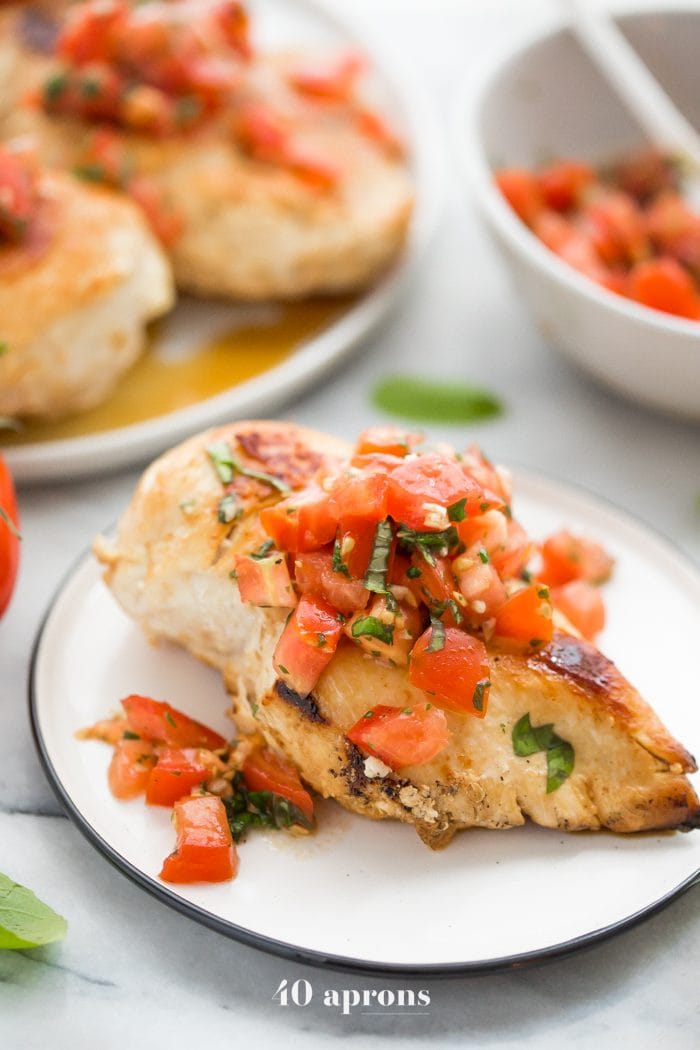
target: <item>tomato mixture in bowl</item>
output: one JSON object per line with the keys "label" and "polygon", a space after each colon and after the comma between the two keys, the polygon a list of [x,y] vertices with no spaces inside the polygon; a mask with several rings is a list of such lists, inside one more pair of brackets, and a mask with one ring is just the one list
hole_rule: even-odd
{"label": "tomato mixture in bowl", "polygon": [[578,271],[612,291],[648,307],[693,320],[700,319],[700,218],[682,198],[680,172],[672,160],[652,150],[626,157],[598,170],[586,162],[568,159],[559,160],[534,171],[523,168],[501,169],[495,173],[496,183],[516,214],[549,249]]}

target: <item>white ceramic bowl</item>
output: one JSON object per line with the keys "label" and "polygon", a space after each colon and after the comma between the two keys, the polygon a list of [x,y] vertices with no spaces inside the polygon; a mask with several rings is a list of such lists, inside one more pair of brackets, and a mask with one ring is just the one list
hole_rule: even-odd
{"label": "white ceramic bowl", "polygon": [[[571,268],[543,245],[516,216],[493,183],[493,170],[503,166],[537,166],[548,159],[566,155],[598,162],[642,145],[642,134],[567,29],[554,29],[527,40],[490,70],[477,93],[466,91],[459,112],[458,141],[462,160],[477,197],[479,207],[545,340],[582,368],[624,396],[658,409],[700,421],[700,323],[674,317],[642,306],[605,290]],[[695,123],[700,125],[700,93],[697,89],[697,64],[700,51],[700,12],[667,10],[623,15],[619,23],[635,47],[683,111]]]}

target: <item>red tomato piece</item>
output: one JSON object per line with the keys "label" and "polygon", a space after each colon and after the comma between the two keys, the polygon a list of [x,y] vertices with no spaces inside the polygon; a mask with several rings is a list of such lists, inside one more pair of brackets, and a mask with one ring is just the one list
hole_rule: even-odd
{"label": "red tomato piece", "polygon": [[367,522],[360,519],[352,519],[339,525],[338,542],[341,560],[348,570],[353,580],[363,581],[365,577],[373,550],[377,526],[375,522],[371,521]]}
{"label": "red tomato piece", "polygon": [[559,587],[552,589],[551,594],[553,605],[563,613],[574,627],[578,629],[585,638],[592,640],[603,628],[605,624],[605,608],[603,599],[598,588],[594,585],[583,580],[574,580]]}
{"label": "red tomato piece", "polygon": [[359,580],[351,579],[343,573],[334,570],[332,551],[325,549],[319,551],[300,553],[295,557],[294,570],[297,587],[302,594],[318,595],[327,601],[333,608],[346,615],[350,615],[357,610],[364,608],[369,599],[369,592]]}
{"label": "red tomato piece", "polygon": [[458,582],[459,590],[466,604],[462,606],[462,612],[466,621],[473,625],[479,625],[492,618],[507,599],[507,592],[497,571],[491,562],[484,562],[480,556],[467,553],[454,559],[453,570]]}
{"label": "red tomato piece", "polygon": [[542,557],[543,567],[539,577],[545,583],[552,586],[560,585],[575,579],[581,579],[593,583],[604,583],[609,577],[615,562],[600,544],[592,540],[574,535],[567,530],[562,530],[544,540],[542,548]]}
{"label": "red tomato piece", "polygon": [[389,475],[381,471],[372,473],[344,474],[337,479],[331,491],[331,503],[339,520],[343,521],[348,519],[359,518],[366,522],[370,521],[377,522],[384,520],[387,515]]}
{"label": "red tomato piece", "polygon": [[353,52],[342,56],[332,65],[322,68],[302,67],[291,70],[288,76],[291,85],[300,93],[328,101],[346,101],[350,100],[358,77],[366,63],[362,55]]}
{"label": "red tomato piece", "polygon": [[235,556],[235,571],[241,599],[245,603],[263,607],[292,608],[298,603],[287,565],[286,556],[278,550],[269,555],[264,557],[256,557],[240,554]]}
{"label": "red tomato piece", "polygon": [[369,428],[361,433],[355,445],[355,455],[364,455],[377,453],[400,457],[404,457],[416,447],[423,439],[424,435],[420,433],[407,431],[402,428],[391,425],[377,425]]}
{"label": "red tomato piece", "polygon": [[346,734],[348,739],[368,755],[375,756],[394,770],[413,765],[419,765],[430,761],[450,743],[446,716],[441,709],[428,703],[415,705],[404,709],[378,704],[356,722]]}
{"label": "red tomato piece", "polygon": [[488,654],[482,641],[457,628],[445,627],[441,647],[439,636],[435,636],[435,629],[432,625],[419,638],[411,654],[409,668],[409,678],[412,684],[432,695],[439,706],[483,718],[486,713],[490,683]]}
{"label": "red tomato piece", "polygon": [[552,609],[548,587],[539,583],[526,586],[511,596],[496,613],[494,633],[498,637],[520,641],[532,645],[537,645],[551,641],[553,634]]}
{"label": "red tomato piece", "polygon": [[180,799],[175,803],[173,817],[176,834],[176,849],[164,861],[160,876],[164,881],[173,883],[220,882],[234,878],[238,870],[238,857],[231,835],[224,804],[218,796],[205,795]]}
{"label": "red tomato piece", "polygon": [[294,553],[318,549],[333,541],[338,525],[338,518],[336,509],[327,493],[317,485],[312,485],[274,505],[260,510],[260,519],[264,529],[280,550]]}
{"label": "red tomato piece", "polygon": [[144,792],[147,786],[150,774],[156,759],[151,743],[144,740],[121,739],[117,743],[108,770],[108,782],[111,792],[116,798],[124,800],[133,798]]}
{"label": "red tomato piece", "polygon": [[525,169],[514,168],[497,171],[495,175],[495,181],[502,194],[519,217],[528,225],[532,224],[545,205],[544,199],[540,185],[536,175]]}
{"label": "red tomato piece", "polygon": [[4,459],[0,454],[0,617],[8,607],[13,593],[19,564],[20,550],[18,509],[12,476]]}
{"label": "red tomato piece", "polygon": [[105,4],[97,3],[83,4],[73,9],[68,16],[56,44],[57,55],[79,66],[92,61],[109,61],[114,57],[116,36],[126,25],[129,15],[128,4],[116,1]]}
{"label": "red tomato piece", "polygon": [[545,201],[548,206],[562,212],[568,210],[579,204],[585,191],[595,180],[595,171],[591,166],[583,162],[572,160],[560,160],[541,169],[538,176],[538,181]]}
{"label": "red tomato piece", "polygon": [[629,294],[631,298],[648,307],[682,317],[695,320],[700,319],[700,297],[697,286],[688,272],[672,257],[660,257],[639,263],[632,271],[629,282]]}
{"label": "red tomato piece", "polygon": [[225,746],[226,742],[222,736],[176,709],[166,702],[157,701],[147,697],[133,694],[121,701],[130,730],[146,740],[162,743],[175,748],[201,747],[214,750]]}
{"label": "red tomato piece", "polygon": [[302,784],[296,769],[292,764],[269,749],[264,748],[253,751],[246,760],[243,767],[243,776],[249,789],[255,791],[269,791],[285,798],[302,811],[309,821],[313,820],[314,810],[312,797]]}
{"label": "red tomato piece", "polygon": [[582,211],[582,228],[588,235],[600,259],[609,266],[638,261],[648,256],[650,250],[643,214],[635,199],[620,190],[598,190],[595,195]]}
{"label": "red tomato piece", "polygon": [[178,799],[190,794],[195,787],[199,786],[212,775],[211,768],[205,761],[201,751],[194,748],[179,749],[167,748],[161,751],[156,764],[150,771],[146,787],[146,803],[153,805],[172,806]]}
{"label": "red tomato piece", "polygon": [[342,629],[336,611],[322,598],[302,595],[298,605],[290,617],[277,644],[273,658],[273,666],[279,677],[300,696],[308,696],[332,658],[337,646]]}
{"label": "red tomato piece", "polygon": [[36,172],[28,157],[5,149],[0,149],[0,243],[3,238],[15,242],[20,242],[26,235],[36,204]]}
{"label": "red tomato piece", "polygon": [[388,478],[388,513],[396,521],[418,531],[441,531],[448,523],[446,515],[435,514],[434,508],[445,510],[465,499],[465,514],[474,513],[481,499],[482,490],[478,483],[465,473],[458,462],[436,454],[427,454],[416,459],[408,461],[392,472]]}

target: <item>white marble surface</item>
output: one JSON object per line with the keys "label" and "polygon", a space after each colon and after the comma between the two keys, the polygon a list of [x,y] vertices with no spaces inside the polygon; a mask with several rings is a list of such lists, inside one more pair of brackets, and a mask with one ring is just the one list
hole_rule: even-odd
{"label": "white marble surface", "polygon": [[[354,1046],[471,1046],[609,1047],[623,1037],[640,1048],[671,1044],[678,1050],[698,1046],[700,927],[697,887],[647,923],[583,954],[535,969],[467,980],[396,982],[314,970],[250,950],[196,925],[157,903],[107,864],[63,817],[34,756],[26,709],[26,679],[32,642],[46,604],[70,562],[126,502],[136,471],[96,481],[23,491],[24,558],[16,600],[0,628],[0,868],[31,887],[69,918],[70,932],[64,944],[36,952],[0,953],[0,1047],[4,1050],[93,1047],[152,1046],[189,1047],[194,1040],[217,1046],[322,1047],[339,1038]],[[397,315],[371,347],[320,389],[287,409],[286,417],[350,435],[375,417],[366,394],[376,377],[398,369],[475,379],[502,395],[508,407],[502,419],[466,433],[463,428],[435,428],[435,432],[461,442],[477,436],[497,459],[514,461],[580,484],[612,500],[667,534],[694,559],[700,562],[700,517],[694,502],[700,486],[699,429],[644,413],[591,385],[544,346],[517,302],[473,215],[460,202],[461,187],[450,181],[444,219],[430,255]],[[334,0],[418,70],[434,94],[438,120],[445,130],[456,77],[530,21],[550,17],[553,6],[537,0],[401,0]],[[403,986],[431,991],[426,1017],[342,1015],[318,1002],[324,990]],[[282,1008],[271,998],[283,978],[309,978],[316,994],[312,1006]]]}

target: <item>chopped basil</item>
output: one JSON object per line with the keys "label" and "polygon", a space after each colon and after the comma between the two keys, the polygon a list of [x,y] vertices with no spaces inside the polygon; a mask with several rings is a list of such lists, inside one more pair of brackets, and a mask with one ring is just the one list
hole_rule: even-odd
{"label": "chopped basil", "polygon": [[459,539],[455,526],[450,526],[446,529],[438,532],[419,532],[404,525],[400,525],[397,532],[399,542],[409,547],[413,547],[420,551],[427,562],[431,565],[435,565],[434,550],[439,554],[442,550],[446,553],[453,547],[457,546]]}
{"label": "chopped basil", "polygon": [[532,583],[534,578],[532,572],[527,569],[522,569],[520,575],[520,577],[524,582],[529,584]]}
{"label": "chopped basil", "polygon": [[332,557],[332,570],[335,572],[349,577],[350,573],[348,568],[342,560],[341,547],[339,539],[336,537],[333,548]]}
{"label": "chopped basil", "polygon": [[279,664],[279,670],[285,675],[289,675],[289,672],[287,668],[283,665]]}
{"label": "chopped basil", "polygon": [[537,590],[537,596],[541,599],[549,599],[550,595],[549,588],[545,585],[541,585]]}
{"label": "chopped basil", "polygon": [[0,873],[0,949],[24,949],[33,948],[55,942],[65,937],[67,926],[66,920],[41,901],[28,889],[16,883],[6,875]]}
{"label": "chopped basil", "polygon": [[327,644],[327,639],[326,635],[322,632],[318,632],[317,637],[317,644],[319,648],[324,648]]}
{"label": "chopped basil", "polygon": [[171,712],[167,710],[165,714],[165,719],[172,727],[176,728],[177,724]]}
{"label": "chopped basil", "polygon": [[431,619],[431,636],[429,644],[426,648],[426,652],[434,652],[441,651],[445,645],[445,627],[441,620],[437,619]]}
{"label": "chopped basil", "polygon": [[478,555],[483,564],[489,564],[490,558],[488,552],[483,547],[478,550]]}
{"label": "chopped basil", "polygon": [[420,577],[422,574],[421,570],[415,566],[410,566],[406,572],[407,577],[412,579]]}
{"label": "chopped basil", "polygon": [[60,72],[54,74],[48,78],[43,87],[43,93],[45,101],[52,102],[58,99],[66,89],[68,85],[68,76],[64,73]]}
{"label": "chopped basil", "polygon": [[242,776],[238,774],[233,781],[234,793],[232,797],[224,801],[228,821],[233,839],[237,843],[243,840],[251,829],[256,827],[278,829],[286,829],[296,825],[309,829],[314,825],[299,808],[281,795],[268,791],[249,791]]}
{"label": "chopped basil", "polygon": [[9,347],[6,341],[0,341],[0,356],[2,356],[9,352]]}
{"label": "chopped basil", "polygon": [[447,508],[448,517],[450,521],[463,521],[466,517],[466,498],[463,498],[454,503]]}
{"label": "chopped basil", "polygon": [[274,542],[272,539],[268,539],[262,543],[258,549],[248,556],[255,560],[262,560],[267,557],[269,553],[274,547]]}
{"label": "chopped basil", "polygon": [[268,473],[245,466],[236,458],[228,445],[224,442],[219,442],[209,446],[206,450],[217,474],[222,483],[226,485],[232,481],[235,474],[239,474],[264,483],[284,494],[289,492],[290,488],[284,481]]}
{"label": "chopped basil", "polygon": [[427,601],[431,608],[431,618],[438,619],[449,609],[457,625],[462,623],[463,617],[458,605],[454,598],[438,602],[434,601],[425,588],[422,589]]}
{"label": "chopped basil", "polygon": [[218,521],[223,524],[229,524],[242,514],[242,509],[236,497],[230,493],[223,496],[218,505]]}
{"label": "chopped basil", "polygon": [[387,519],[377,524],[370,561],[364,580],[364,586],[373,593],[382,594],[387,593],[387,581],[386,577],[389,557],[393,536],[391,521]]}
{"label": "chopped basil", "polygon": [[473,708],[479,712],[483,711],[486,690],[492,685],[489,679],[483,679],[477,683],[472,699]]}
{"label": "chopped basil", "polygon": [[176,100],[175,107],[175,118],[178,123],[183,124],[189,123],[199,118],[202,111],[202,107],[200,102],[196,96],[183,96]]}
{"label": "chopped basil", "polygon": [[73,168],[73,174],[86,181],[98,183],[103,183],[107,181],[106,171],[99,163],[85,163],[77,165]]}
{"label": "chopped basil", "polygon": [[141,739],[139,735],[127,729],[122,733],[122,738],[126,740],[136,740]]}
{"label": "chopped basil", "polygon": [[571,744],[558,736],[553,729],[553,724],[547,724],[537,727],[532,727],[528,712],[514,726],[512,732],[513,749],[516,756],[523,757],[545,751],[547,763],[547,778],[546,793],[552,793],[567,779],[573,770],[575,762],[574,750]]}
{"label": "chopped basil", "polygon": [[352,625],[351,632],[353,638],[368,636],[373,637],[387,645],[393,644],[393,626],[384,623],[376,617],[372,615],[367,615],[356,620]]}
{"label": "chopped basil", "polygon": [[95,99],[100,96],[102,89],[99,79],[87,76],[83,79],[80,86],[80,93],[86,98],[91,99]]}

